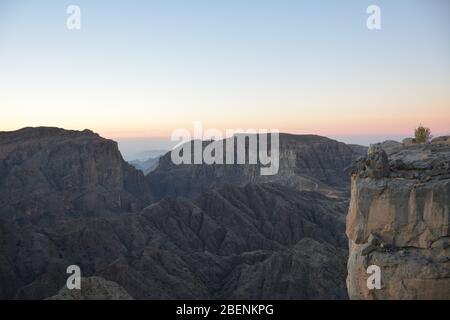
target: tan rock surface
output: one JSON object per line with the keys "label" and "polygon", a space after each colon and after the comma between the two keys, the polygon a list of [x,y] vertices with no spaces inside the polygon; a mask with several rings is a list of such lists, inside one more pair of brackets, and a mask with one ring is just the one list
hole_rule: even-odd
{"label": "tan rock surface", "polygon": [[[450,299],[450,255],[449,242],[450,172],[449,168],[450,156],[450,148],[443,144],[429,144],[404,148],[389,156],[389,176],[382,177],[386,171],[379,172],[381,167],[366,159],[361,160],[353,172],[351,201],[347,219],[346,231],[350,245],[347,284],[350,299]],[[366,271],[371,264],[381,267],[381,289],[368,290],[366,282],[369,276]],[[371,148],[377,154],[369,154],[368,159],[383,159],[385,155],[379,148]]]}

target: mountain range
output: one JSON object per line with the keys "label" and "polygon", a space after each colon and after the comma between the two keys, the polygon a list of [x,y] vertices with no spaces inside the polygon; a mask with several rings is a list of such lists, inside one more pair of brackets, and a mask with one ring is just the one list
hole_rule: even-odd
{"label": "mountain range", "polygon": [[[349,280],[351,297],[356,298],[352,264],[346,265],[349,255],[346,231],[346,215],[349,207],[358,214],[371,199],[358,200],[351,182],[356,180],[352,175],[364,166],[372,173],[370,158],[366,159],[367,148],[342,143],[322,136],[280,134],[280,170],[276,176],[259,176],[257,165],[173,165],[169,152],[160,158],[157,167],[146,175],[123,160],[116,143],[89,130],[71,131],[55,128],[40,127],[0,133],[0,298],[5,299],[123,299],[347,299]],[[87,291],[75,296],[65,288],[68,265],[79,265]],[[404,153],[402,145],[390,143],[385,145],[397,166]],[[347,233],[353,242],[367,241],[354,237],[347,218]],[[367,221],[353,218],[363,231]],[[351,260],[360,254],[351,246]],[[438,177],[445,177],[446,161],[443,168]],[[408,157],[417,157],[414,150]]]}
{"label": "mountain range", "polygon": [[198,165],[177,167],[171,164],[169,154],[162,157],[156,170],[146,176],[123,160],[115,142],[101,137],[91,131],[71,131],[55,128],[26,128],[17,131],[0,133],[0,288],[0,298],[41,299],[53,296],[65,285],[67,265],[79,265],[85,277],[96,276],[118,284],[135,299],[249,298],[253,299],[274,298],[285,299],[304,298],[347,299],[345,284],[346,242],[345,233],[345,214],[348,201],[346,183],[340,180],[348,180],[343,170],[358,154],[349,146],[323,137],[282,135],[280,139],[281,149],[280,171],[278,175],[265,179],[258,177],[251,165],[215,166]]}

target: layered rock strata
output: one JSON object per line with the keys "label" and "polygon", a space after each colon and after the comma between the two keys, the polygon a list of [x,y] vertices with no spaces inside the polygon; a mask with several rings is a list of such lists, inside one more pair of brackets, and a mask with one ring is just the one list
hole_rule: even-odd
{"label": "layered rock strata", "polygon": [[[441,143],[437,140],[430,144],[404,146],[393,151],[388,157],[381,144],[369,148],[368,156],[360,159],[354,163],[352,174],[352,186],[350,207],[347,218],[346,233],[349,239],[349,252],[347,286],[350,299],[450,299],[450,246],[449,219],[450,197],[450,147],[443,138]],[[367,281],[371,274],[366,273],[370,265],[377,265],[380,269],[381,289],[369,289]]]}

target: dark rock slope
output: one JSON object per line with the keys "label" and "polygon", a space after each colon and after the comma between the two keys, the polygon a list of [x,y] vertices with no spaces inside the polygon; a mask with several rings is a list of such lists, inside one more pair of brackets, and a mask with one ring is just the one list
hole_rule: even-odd
{"label": "dark rock slope", "polygon": [[56,294],[65,283],[67,266],[74,264],[81,266],[83,276],[98,276],[116,283],[125,289],[132,297],[140,299],[164,299],[231,298],[264,299],[268,298],[301,299],[346,299],[345,279],[346,241],[344,234],[344,207],[342,203],[313,192],[300,192],[276,185],[249,185],[241,188],[232,187],[208,193],[193,201],[181,198],[167,198],[149,206],[139,214],[128,214],[111,217],[74,219],[45,227],[21,226],[9,223],[0,225],[1,235],[1,268],[2,298],[45,298]]}
{"label": "dark rock slope", "polygon": [[280,162],[278,174],[270,176],[261,176],[259,165],[174,165],[171,160],[170,153],[162,157],[157,168],[146,177],[154,196],[160,198],[168,195],[173,196],[195,196],[211,189],[221,187],[228,184],[241,186],[251,182],[274,182],[300,190],[319,191],[330,195],[348,197],[350,179],[344,169],[349,166],[352,160],[366,153],[365,147],[349,146],[343,143],[324,137],[313,135],[300,135],[280,134],[279,142],[280,156]]}
{"label": "dark rock slope", "polygon": [[69,217],[77,217],[108,212],[139,211],[149,200],[149,196],[142,173],[134,169],[123,160],[115,142],[105,139],[90,131],[70,131],[54,128],[26,128],[18,131],[0,133],[0,217],[37,224]]}
{"label": "dark rock slope", "polygon": [[[346,239],[344,233],[344,214],[347,202],[312,191],[304,191],[274,183],[237,183],[215,189],[203,187],[197,190],[211,189],[192,198],[164,198],[154,203],[142,174],[123,161],[115,142],[104,139],[89,131],[77,132],[51,128],[28,128],[16,132],[0,133],[0,299],[40,299],[55,296],[66,283],[66,267],[75,264],[81,267],[83,277],[99,277],[116,284],[134,299],[187,299],[210,298],[235,299],[315,299],[343,299],[347,297],[345,283]],[[288,168],[293,171],[301,169],[301,161],[310,161],[305,153],[319,150],[328,154],[327,162],[308,164],[310,174],[327,181],[327,177],[338,177],[337,168],[328,169],[328,165],[343,167],[353,153],[335,141],[326,146],[319,143],[322,138],[310,137],[310,148],[305,141],[295,148],[305,150],[294,156],[297,165]],[[339,185],[330,178],[329,185]],[[165,189],[172,184],[162,184]]]}

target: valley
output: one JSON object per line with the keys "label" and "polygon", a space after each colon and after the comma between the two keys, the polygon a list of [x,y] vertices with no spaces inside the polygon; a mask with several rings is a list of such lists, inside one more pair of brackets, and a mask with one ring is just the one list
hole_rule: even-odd
{"label": "valley", "polygon": [[[173,165],[168,154],[162,156],[156,169],[145,175],[124,161],[114,141],[105,139],[90,131],[70,131],[54,128],[25,128],[17,132],[0,132],[0,284],[0,297],[4,299],[56,299],[97,297],[103,299],[348,299],[346,278],[351,277],[358,265],[351,263],[347,274],[348,236],[359,245],[364,239],[358,230],[364,230],[364,219],[347,218],[347,236],[345,232],[347,211],[354,212],[355,203],[370,203],[371,199],[357,200],[349,169],[353,174],[369,161],[361,154],[365,151],[321,136],[280,134],[280,170],[276,176],[262,176],[258,174],[258,165]],[[91,293],[83,297],[64,291],[68,265],[78,265]],[[431,148],[429,169],[442,184],[448,182],[448,159],[445,152],[437,162],[435,150]],[[399,164],[405,153],[400,145],[389,145],[393,164],[405,168],[424,168],[412,150],[408,155],[413,164]],[[350,248],[351,261],[356,259],[358,252],[353,244]],[[401,175],[414,177],[413,171],[401,169]],[[448,234],[441,226],[439,237]],[[442,226],[448,225],[448,210]],[[436,145],[438,149],[447,152],[447,147]],[[439,203],[448,203],[448,196]],[[348,226],[356,223],[357,229]]]}

